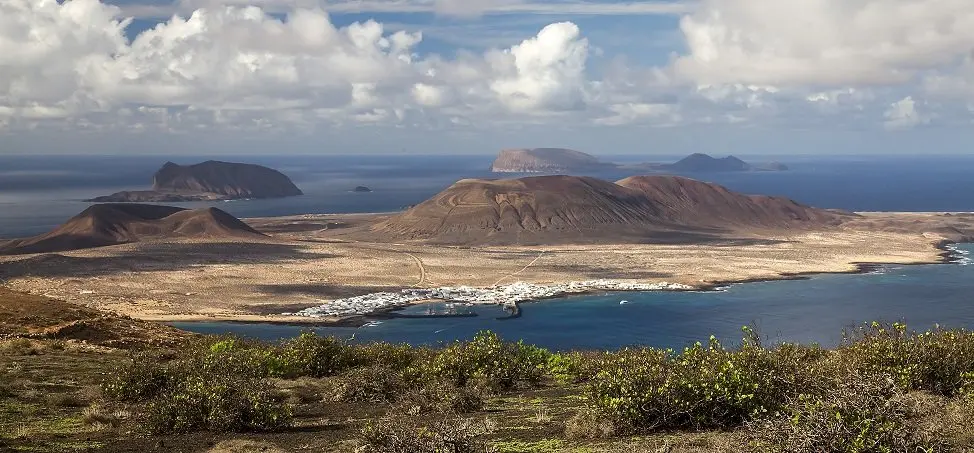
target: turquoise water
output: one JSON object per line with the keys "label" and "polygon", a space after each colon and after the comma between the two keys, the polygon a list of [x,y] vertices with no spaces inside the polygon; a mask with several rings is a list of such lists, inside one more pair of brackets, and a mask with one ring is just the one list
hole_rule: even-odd
{"label": "turquoise water", "polygon": [[[974,266],[954,264],[916,266],[884,266],[875,273],[818,275],[806,280],[767,282],[734,285],[723,291],[674,293],[669,292],[621,293],[581,296],[524,304],[522,317],[509,320],[495,319],[505,315],[500,307],[474,307],[479,317],[443,319],[392,319],[375,326],[358,328],[319,328],[320,333],[354,338],[355,341],[387,341],[429,344],[470,338],[479,330],[490,329],[511,340],[522,339],[526,342],[555,349],[612,349],[636,344],[660,347],[680,347],[696,341],[705,341],[713,334],[726,343],[740,341],[741,326],[754,325],[761,335],[772,341],[793,341],[833,345],[840,341],[842,330],[858,323],[873,321],[905,321],[911,328],[924,329],[935,326],[974,328]],[[177,323],[177,327],[203,333],[231,333],[271,340],[294,336],[301,331],[300,327],[260,324],[251,325],[220,323]],[[974,245],[966,244],[957,248],[967,252],[974,250]],[[410,312],[423,313],[426,307],[412,307]]]}

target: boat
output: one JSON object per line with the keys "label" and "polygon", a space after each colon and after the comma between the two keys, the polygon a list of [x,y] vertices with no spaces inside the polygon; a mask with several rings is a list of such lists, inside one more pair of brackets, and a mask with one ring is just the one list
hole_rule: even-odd
{"label": "boat", "polygon": [[623,305],[628,303],[630,301],[626,300],[621,300],[620,303],[620,305]]}

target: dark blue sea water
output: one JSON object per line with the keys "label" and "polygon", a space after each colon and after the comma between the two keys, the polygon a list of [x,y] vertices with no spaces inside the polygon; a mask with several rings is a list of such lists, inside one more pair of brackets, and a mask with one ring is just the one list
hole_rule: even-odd
{"label": "dark blue sea water", "polygon": [[[299,156],[0,156],[0,238],[21,237],[49,230],[87,207],[81,200],[126,189],[144,189],[150,187],[152,174],[167,160],[188,164],[211,158],[268,165],[289,175],[307,195],[283,199],[183,204],[188,207],[214,205],[240,217],[270,216],[312,213],[373,212],[395,211],[428,198],[458,179],[470,177],[498,177],[487,171],[494,156],[337,155]],[[804,203],[822,207],[866,211],[974,211],[974,156],[873,157],[744,156],[753,161],[779,160],[793,168],[789,172],[701,174],[691,176],[725,185],[734,190],[750,193],[788,196]],[[682,156],[605,156],[606,160],[672,162]],[[357,185],[366,185],[376,191],[366,194],[348,192]],[[615,180],[632,174],[622,172],[592,175]]]}
{"label": "dark blue sea water", "polygon": [[[577,349],[613,349],[631,345],[643,345],[678,348],[697,341],[706,341],[711,334],[729,344],[740,341],[742,326],[753,326],[769,341],[788,341],[834,345],[840,341],[843,329],[869,321],[904,321],[913,329],[927,329],[934,326],[974,328],[974,265],[941,264],[937,265],[882,267],[877,273],[818,275],[806,280],[768,282],[733,285],[724,291],[617,293],[574,297],[523,304],[523,317],[507,320],[495,319],[506,314],[497,306],[473,308],[480,315],[474,318],[394,319],[372,327],[352,328],[318,328],[322,334],[351,337],[358,341],[386,341],[430,344],[470,338],[479,330],[490,329],[505,337],[560,350]],[[232,333],[271,340],[296,336],[302,327],[260,324],[254,325],[219,323],[177,323],[177,327],[204,333]],[[421,314],[427,308],[416,305],[409,310]],[[974,250],[973,245],[961,245],[962,250]]]}

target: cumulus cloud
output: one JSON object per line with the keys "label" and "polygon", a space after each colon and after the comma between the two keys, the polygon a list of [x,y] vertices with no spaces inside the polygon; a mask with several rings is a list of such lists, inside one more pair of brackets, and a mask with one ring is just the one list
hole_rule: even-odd
{"label": "cumulus cloud", "polygon": [[[92,0],[0,0],[0,129],[29,128],[56,123],[62,128],[184,131],[314,129],[322,125],[339,127],[388,125],[427,128],[482,128],[513,124],[630,126],[723,123],[808,124],[828,115],[869,119],[874,127],[909,128],[940,118],[935,100],[974,102],[974,66],[964,47],[972,45],[971,8],[951,0],[927,0],[942,8],[916,8],[921,0],[887,0],[881,15],[878,0],[800,0],[758,1],[706,0],[680,23],[687,40],[687,53],[662,66],[649,67],[599,55],[575,22],[552,23],[512,45],[476,53],[460,49],[445,56],[421,52],[422,32],[397,31],[373,20],[337,26],[318,0],[179,0],[177,7],[189,10],[128,38],[125,33],[130,21],[119,8]],[[471,15],[488,11],[514,10],[526,4],[512,0],[426,1],[425,5],[442,8],[441,14]],[[580,8],[585,2],[563,2]]]}
{"label": "cumulus cloud", "polygon": [[126,41],[122,34],[129,21],[115,19],[118,9],[100,3],[96,0],[77,0],[62,4],[54,0],[8,0],[0,3],[0,103],[0,117],[17,117],[38,119],[67,117],[88,110],[100,110],[106,107],[94,92],[91,77],[112,62],[112,55],[126,50]]}
{"label": "cumulus cloud", "polygon": [[887,129],[908,129],[926,123],[930,120],[927,116],[921,115],[916,108],[916,103],[911,96],[909,96],[891,104],[884,114],[886,120],[884,124]]}
{"label": "cumulus cloud", "polygon": [[493,69],[501,75],[491,83],[491,88],[508,108],[515,111],[523,111],[543,109],[558,110],[568,110],[579,107],[583,101],[585,85],[585,65],[588,55],[588,41],[580,36],[580,30],[574,23],[564,22],[546,26],[536,37],[524,41],[503,52],[493,55]]}
{"label": "cumulus cloud", "polygon": [[697,12],[683,18],[679,26],[686,37],[689,53],[675,61],[674,68],[681,76],[702,84],[739,83],[749,85],[801,86],[851,86],[904,83],[916,77],[917,72],[951,63],[970,51],[974,38],[974,10],[968,0],[766,0],[743,2],[736,0],[704,0]]}

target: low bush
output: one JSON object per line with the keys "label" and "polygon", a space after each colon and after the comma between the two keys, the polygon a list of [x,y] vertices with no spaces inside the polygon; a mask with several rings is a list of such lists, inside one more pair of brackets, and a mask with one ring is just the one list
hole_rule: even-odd
{"label": "low bush", "polygon": [[870,375],[840,384],[837,388],[823,395],[803,395],[789,408],[778,415],[756,423],[751,427],[752,439],[751,448],[756,451],[782,453],[832,452],[864,453],[869,452],[952,452],[944,437],[924,430],[920,418],[922,414],[908,395],[901,392],[894,376]]}
{"label": "low bush", "polygon": [[416,347],[406,344],[380,343],[372,343],[367,345],[355,346],[355,362],[360,366],[379,366],[394,370],[401,371],[414,367],[419,361],[429,359],[435,355],[435,351],[421,347]]}
{"label": "low bush", "polygon": [[952,396],[962,389],[974,370],[974,332],[963,330],[948,330],[936,329],[920,333],[909,331],[905,324],[895,323],[890,325],[872,323],[845,333],[844,343],[837,352],[857,374],[881,374],[892,375],[902,390],[923,390],[946,396]]}
{"label": "low bush", "polygon": [[337,375],[354,367],[362,364],[361,356],[357,352],[355,348],[338,338],[321,336],[314,333],[306,332],[296,338],[284,343],[276,355],[272,353],[267,357],[271,357],[273,374],[282,377],[292,377],[307,376],[319,378]]}
{"label": "low bush", "polygon": [[557,382],[565,384],[572,383],[582,383],[590,380],[599,372],[599,363],[609,356],[610,352],[600,351],[573,351],[565,353],[553,353],[549,354],[546,366],[547,373]]}
{"label": "low bush", "polygon": [[406,387],[400,371],[381,366],[371,366],[352,370],[334,378],[331,382],[331,400],[345,402],[374,402],[378,403],[389,402],[397,400]]}
{"label": "low bush", "polygon": [[164,368],[158,361],[158,357],[142,354],[130,358],[110,373],[102,385],[102,391],[106,396],[120,401],[133,402],[144,401],[157,395],[168,382],[168,377]]}
{"label": "low bush", "polygon": [[272,397],[269,385],[264,381],[244,376],[190,373],[177,378],[149,403],[148,409],[150,430],[155,433],[177,433],[203,430],[236,432],[243,431],[263,431],[277,429],[289,425],[292,411],[288,405]]}
{"label": "low bush", "polygon": [[431,413],[469,413],[485,409],[487,400],[492,393],[486,383],[470,383],[465,387],[457,387],[453,382],[440,380],[426,382],[401,395],[392,411],[395,412],[412,414]]}
{"label": "low bush", "polygon": [[424,368],[422,374],[427,377],[448,380],[458,387],[465,387],[470,380],[481,379],[502,390],[514,388],[521,384],[537,384],[546,374],[550,353],[546,350],[519,342],[515,343],[504,342],[494,332],[484,331],[478,333],[469,343],[457,342],[440,351]]}
{"label": "low bush", "polygon": [[403,416],[390,416],[367,424],[361,432],[359,451],[366,453],[488,453],[492,451],[481,438],[492,430],[489,421],[468,419],[454,416],[449,416],[436,420],[425,426],[416,426],[414,418]]}
{"label": "low bush", "polygon": [[187,432],[201,430],[224,431],[244,431],[276,429],[290,424],[291,407],[272,397],[266,379],[269,374],[268,359],[272,355],[269,349],[247,344],[238,339],[224,338],[196,343],[187,347],[184,353],[167,362],[162,362],[159,357],[144,355],[135,356],[124,364],[103,383],[103,391],[109,398],[129,402],[146,402],[148,427],[154,433]]}
{"label": "low bush", "polygon": [[817,394],[829,385],[809,365],[823,356],[824,352],[817,348],[787,345],[769,349],[763,347],[751,335],[738,350],[725,349],[714,337],[706,347],[698,343],[678,354],[658,349],[623,350],[601,361],[598,366],[600,370],[587,386],[587,400],[590,407],[619,432],[632,432],[662,429],[685,429],[732,428],[758,417],[780,410],[792,399],[803,393]]}

